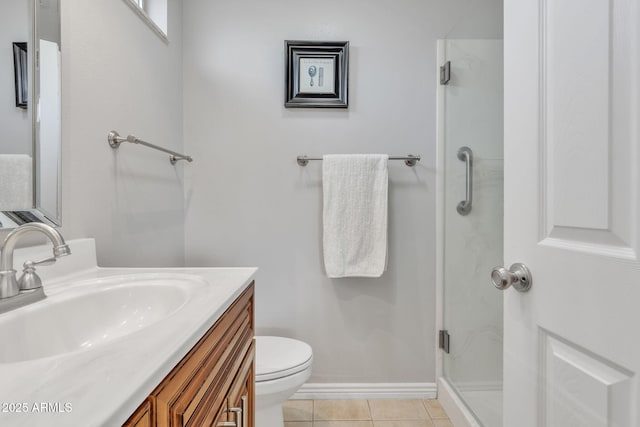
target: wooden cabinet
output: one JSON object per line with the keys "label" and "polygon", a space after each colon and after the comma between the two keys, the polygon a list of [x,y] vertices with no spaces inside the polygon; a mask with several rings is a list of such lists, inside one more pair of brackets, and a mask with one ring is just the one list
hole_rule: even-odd
{"label": "wooden cabinet", "polygon": [[133,427],[151,427],[151,406],[149,401],[145,401],[136,411],[129,419],[125,425]]}
{"label": "wooden cabinet", "polygon": [[254,427],[254,366],[255,354],[253,302],[254,287],[253,282],[249,287],[232,305],[146,399],[124,425],[126,427],[184,427],[221,426]]}

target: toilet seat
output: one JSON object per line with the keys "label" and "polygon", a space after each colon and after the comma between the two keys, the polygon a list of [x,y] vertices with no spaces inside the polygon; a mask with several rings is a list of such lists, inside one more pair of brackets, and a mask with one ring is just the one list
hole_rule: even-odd
{"label": "toilet seat", "polygon": [[312,349],[308,344],[294,339],[281,337],[267,336],[255,336],[256,346],[256,371],[255,378],[256,382],[263,382],[287,377],[303,371],[311,366],[313,357],[312,354]]}

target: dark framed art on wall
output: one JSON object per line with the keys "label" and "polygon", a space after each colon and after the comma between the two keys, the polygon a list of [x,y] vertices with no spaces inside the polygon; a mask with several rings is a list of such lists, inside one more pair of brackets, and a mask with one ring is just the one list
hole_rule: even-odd
{"label": "dark framed art on wall", "polygon": [[286,56],[285,73],[285,107],[318,108],[348,108],[348,41],[330,42],[306,41],[294,41],[286,40],[285,45]]}
{"label": "dark framed art on wall", "polygon": [[27,109],[28,99],[28,63],[27,42],[14,42],[13,45],[14,69],[15,89],[15,104],[17,108]]}

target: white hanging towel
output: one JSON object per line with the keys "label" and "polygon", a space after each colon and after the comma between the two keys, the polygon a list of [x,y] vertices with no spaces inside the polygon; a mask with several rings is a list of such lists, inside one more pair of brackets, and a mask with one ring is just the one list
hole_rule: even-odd
{"label": "white hanging towel", "polygon": [[386,269],[387,246],[388,162],[388,155],[360,154],[356,155],[323,155],[323,238],[324,260],[326,272],[329,278],[354,277],[380,277]]}

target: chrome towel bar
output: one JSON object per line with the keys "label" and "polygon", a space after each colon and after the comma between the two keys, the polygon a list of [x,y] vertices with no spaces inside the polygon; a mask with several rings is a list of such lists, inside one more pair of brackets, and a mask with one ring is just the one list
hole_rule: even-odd
{"label": "chrome towel bar", "polygon": [[132,135],[128,135],[126,138],[122,137],[115,131],[110,131],[108,134],[108,140],[109,144],[112,148],[117,149],[122,142],[126,142],[143,145],[150,148],[164,152],[170,155],[170,162],[173,166],[178,160],[185,160],[189,162],[193,161],[192,157],[187,155],[181,154],[158,146],[142,140]]}
{"label": "chrome towel bar", "polygon": [[[406,156],[399,156],[389,157],[389,160],[404,160],[405,164],[410,167],[416,166],[416,162],[421,160],[421,155],[414,155],[410,154]],[[297,163],[301,166],[306,166],[309,161],[313,161],[322,160],[322,157],[309,157],[305,155],[297,156]]]}

